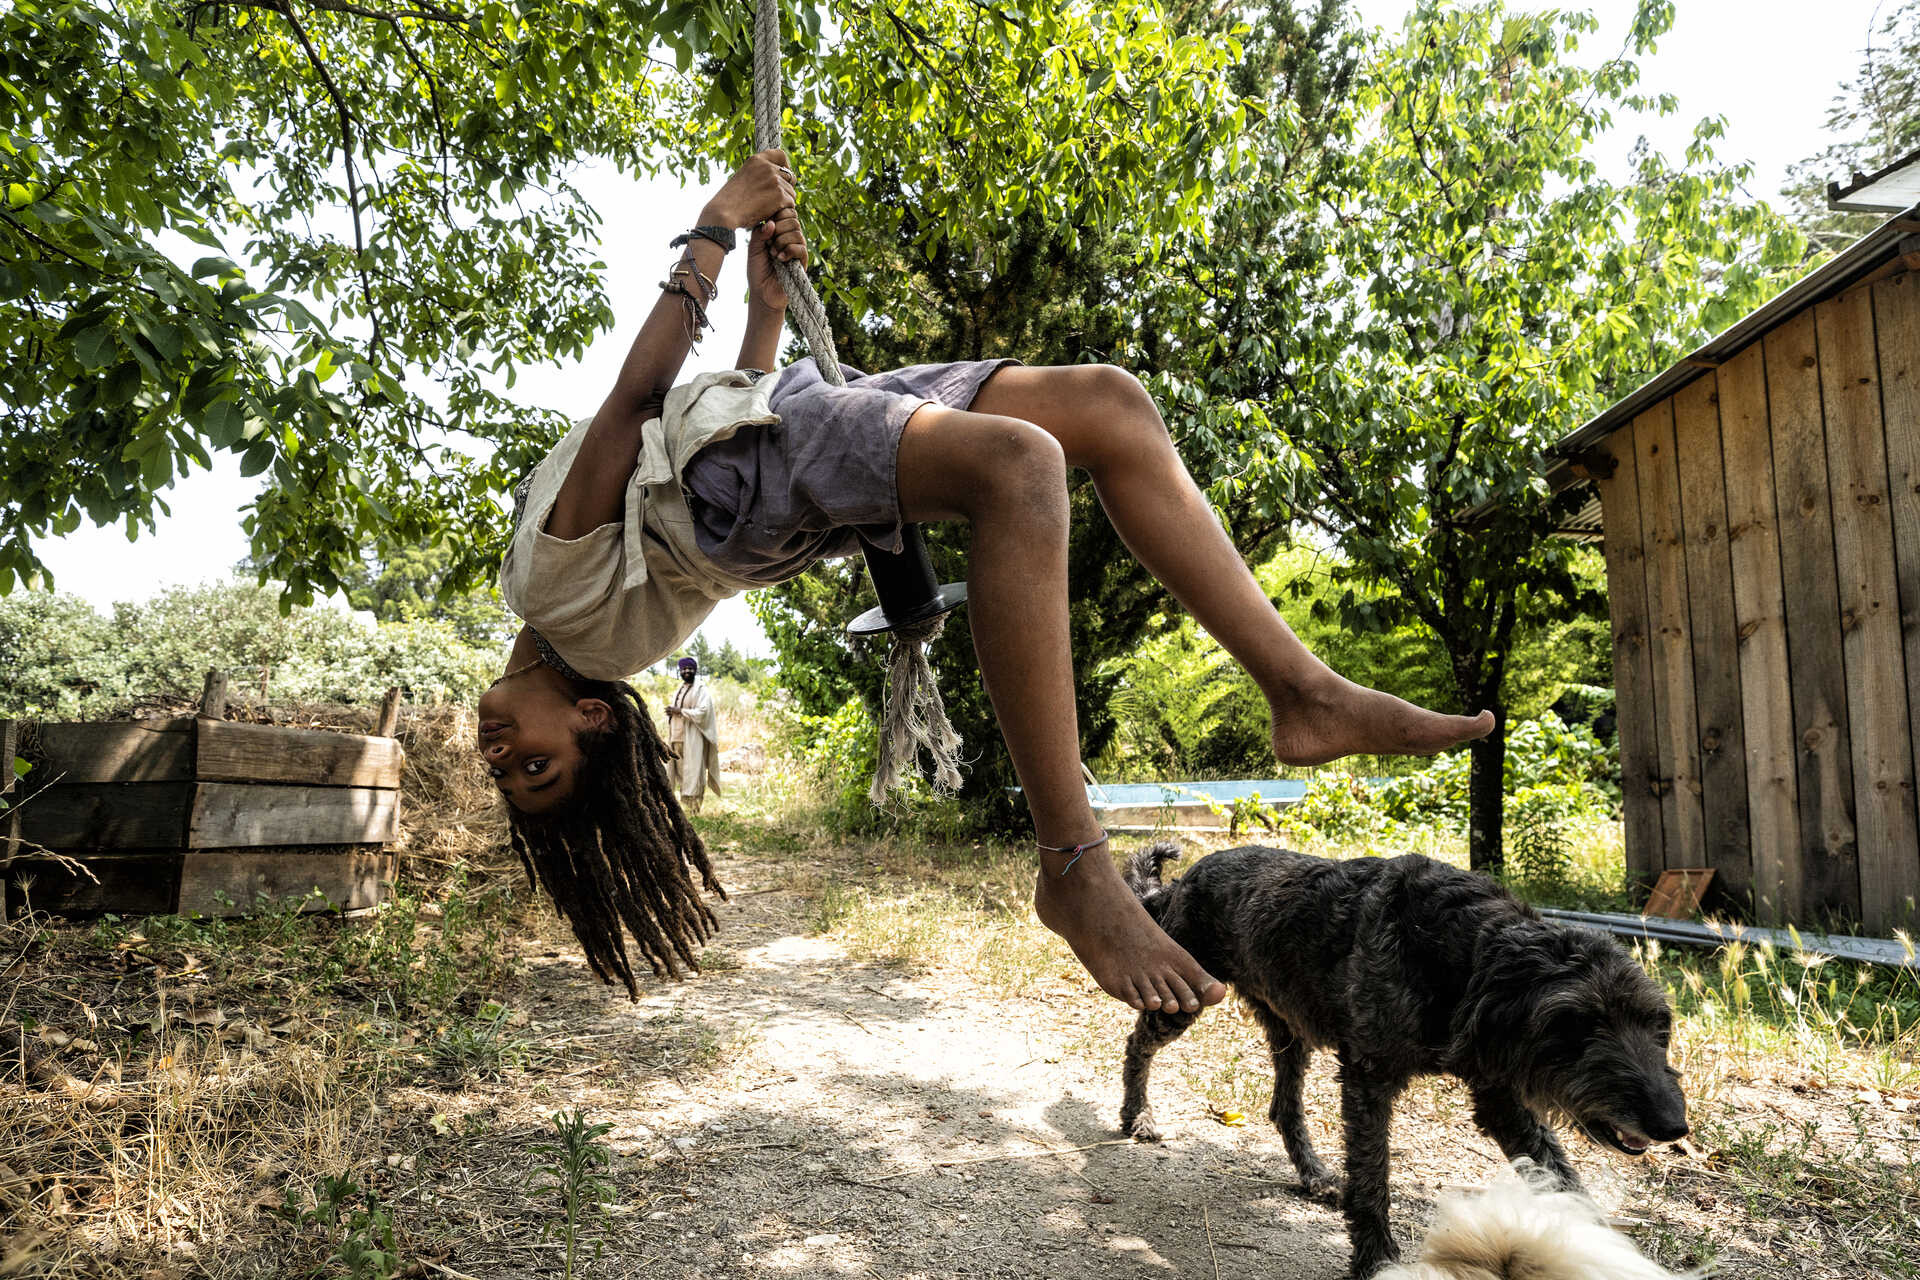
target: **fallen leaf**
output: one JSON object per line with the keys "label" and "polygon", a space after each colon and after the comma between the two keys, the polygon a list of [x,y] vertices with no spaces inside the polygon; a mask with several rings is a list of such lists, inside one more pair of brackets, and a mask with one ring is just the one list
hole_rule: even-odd
{"label": "fallen leaf", "polygon": [[452,1125],[448,1116],[443,1112],[437,1112],[430,1118],[429,1123],[437,1135],[444,1137],[452,1134]]}

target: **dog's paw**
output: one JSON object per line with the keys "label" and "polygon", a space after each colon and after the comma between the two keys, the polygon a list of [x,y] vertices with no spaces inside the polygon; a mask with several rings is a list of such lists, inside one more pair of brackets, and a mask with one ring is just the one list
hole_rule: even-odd
{"label": "dog's paw", "polygon": [[1160,1142],[1162,1135],[1156,1124],[1150,1111],[1143,1111],[1136,1116],[1129,1118],[1123,1118],[1123,1132],[1140,1142]]}
{"label": "dog's paw", "polygon": [[1349,1273],[1350,1280],[1368,1280],[1378,1272],[1399,1261],[1401,1256],[1397,1245],[1389,1236],[1367,1241],[1356,1241]]}
{"label": "dog's paw", "polygon": [[1304,1197],[1338,1207],[1344,1187],[1344,1180],[1341,1176],[1322,1169],[1317,1173],[1303,1178],[1300,1191]]}

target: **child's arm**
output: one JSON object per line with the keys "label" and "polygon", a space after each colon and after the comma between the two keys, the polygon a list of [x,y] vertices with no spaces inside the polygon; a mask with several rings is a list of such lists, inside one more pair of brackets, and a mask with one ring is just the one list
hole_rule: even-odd
{"label": "child's arm", "polygon": [[[642,425],[659,414],[666,392],[673,386],[693,342],[683,296],[663,291],[634,341],[611,393],[592,421],[546,522],[545,533],[569,541],[622,518],[625,490],[638,459]],[[706,204],[695,223],[732,228],[753,226],[793,207],[794,195],[785,152],[772,149],[750,158]],[[718,278],[727,253],[708,239],[695,237],[682,256],[710,281]],[[689,273],[682,281],[698,295],[703,310],[710,302],[697,279]],[[788,235],[774,238],[776,254],[793,256]],[[797,216],[793,221],[793,238],[798,238]]]}

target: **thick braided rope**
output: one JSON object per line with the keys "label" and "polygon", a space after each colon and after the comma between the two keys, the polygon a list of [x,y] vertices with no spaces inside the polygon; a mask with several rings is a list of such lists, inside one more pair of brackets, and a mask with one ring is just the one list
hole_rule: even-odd
{"label": "thick braided rope", "polygon": [[[877,765],[869,796],[877,806],[912,773],[920,751],[926,752],[933,766],[931,780],[937,790],[953,791],[960,785],[959,756],[961,741],[948,719],[925,649],[943,630],[945,615],[918,626],[896,628],[892,633],[884,708],[878,730]],[[754,27],[753,110],[756,151],[782,147],[783,96],[779,0],[756,0]],[[776,260],[774,266],[789,299],[788,315],[815,360],[823,381],[832,386],[845,386],[824,307],[800,264]]]}
{"label": "thick braided rope", "polygon": [[[755,151],[782,147],[783,91],[781,71],[781,36],[779,0],[757,0],[755,16],[753,99]],[[776,260],[774,266],[790,300],[788,314],[815,360],[823,381],[832,386],[845,386],[824,307],[799,263]]]}

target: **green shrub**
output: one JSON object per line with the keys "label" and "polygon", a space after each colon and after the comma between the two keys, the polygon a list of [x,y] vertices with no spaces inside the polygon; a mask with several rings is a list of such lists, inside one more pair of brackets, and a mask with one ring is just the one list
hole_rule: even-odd
{"label": "green shrub", "polygon": [[0,600],[0,713],[54,719],[100,718],[138,696],[196,697],[209,667],[227,670],[240,690],[255,686],[264,672],[272,701],[363,702],[398,684],[415,705],[472,700],[499,671],[498,649],[466,643],[453,623],[439,618],[378,624],[328,607],[280,609],[277,591],[246,581],[166,589],[143,602],[117,604],[108,619],[75,597],[23,591]]}
{"label": "green shrub", "polygon": [[1283,819],[1287,827],[1333,841],[1363,840],[1381,833],[1386,825],[1365,780],[1355,775],[1323,770],[1308,781],[1303,797],[1284,811]]}

